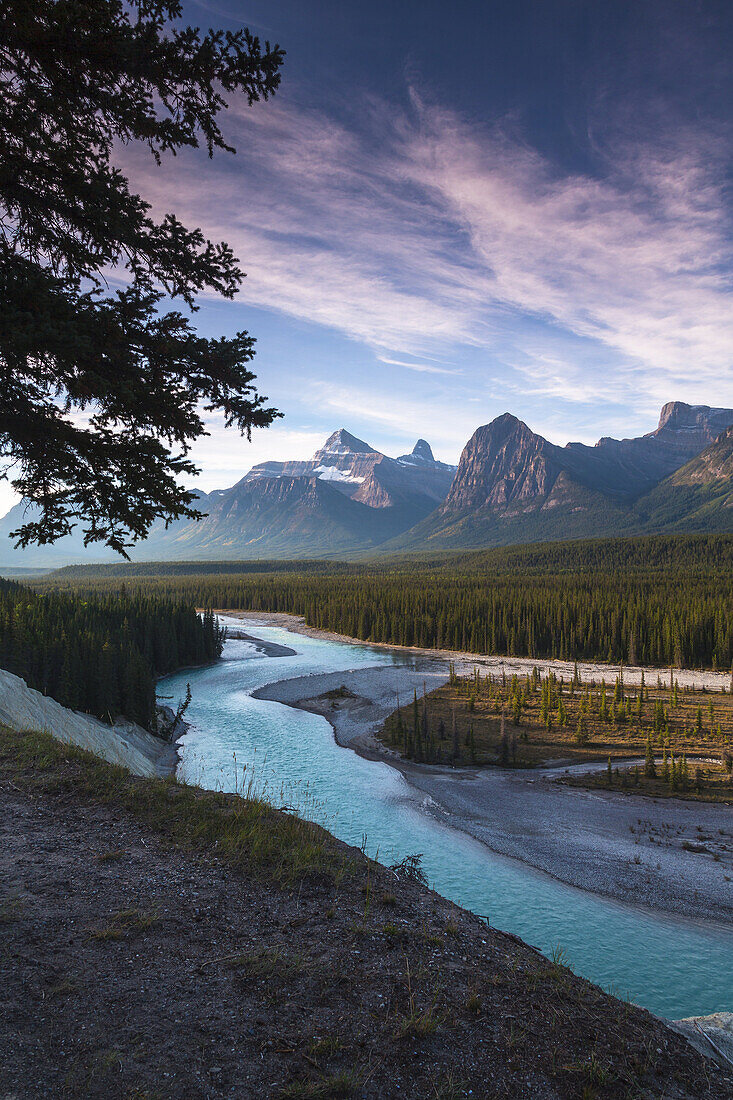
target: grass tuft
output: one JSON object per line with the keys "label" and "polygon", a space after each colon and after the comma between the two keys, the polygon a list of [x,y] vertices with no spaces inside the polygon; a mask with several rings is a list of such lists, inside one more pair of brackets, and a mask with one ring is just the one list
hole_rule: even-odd
{"label": "grass tuft", "polygon": [[0,925],[12,923],[21,919],[24,906],[22,899],[15,897],[11,897],[0,902]]}
{"label": "grass tuft", "polygon": [[[88,752],[56,741],[49,734],[34,732],[17,733],[0,726],[0,775],[9,778],[23,790],[60,797],[73,796],[87,802],[110,804],[127,811],[168,840],[185,849],[214,848],[219,858],[255,873],[261,873],[282,884],[291,884],[313,874],[337,882],[353,866],[353,857],[345,858],[336,841],[322,827],[289,813],[279,812],[262,797],[245,798],[235,794],[202,790],[172,778],[138,779],[122,767],[111,765]],[[98,859],[117,859],[120,853],[108,853]]]}
{"label": "grass tuft", "polygon": [[123,938],[130,933],[135,932],[145,931],[157,922],[157,913],[146,913],[138,909],[128,909],[113,914],[108,924],[92,930],[89,937],[98,941],[114,940]]}
{"label": "grass tuft", "polygon": [[354,1095],[359,1085],[359,1078],[354,1072],[346,1071],[319,1081],[313,1081],[309,1080],[292,1082],[284,1087],[279,1094],[282,1100],[336,1100]]}

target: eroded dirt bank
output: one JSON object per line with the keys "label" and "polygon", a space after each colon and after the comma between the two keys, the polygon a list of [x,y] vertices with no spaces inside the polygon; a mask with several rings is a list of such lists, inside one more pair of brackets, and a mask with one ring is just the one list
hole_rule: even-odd
{"label": "eroded dirt bank", "polygon": [[[0,731],[0,1048],[4,1095],[30,1098],[54,1096],[195,1098],[360,1097],[376,1099],[474,1096],[478,1100],[619,1100],[630,1095],[671,1100],[733,1097],[733,1079],[648,1013],[610,997],[511,937],[496,932],[425,888],[368,861],[315,827],[293,831],[288,817],[271,811],[261,823],[270,846],[264,859],[257,819],[235,797],[192,791],[172,782],[135,780],[54,743]],[[187,848],[182,821],[203,841]]]}
{"label": "eroded dirt bank", "polygon": [[112,727],[91,715],[71,710],[63,706],[54,699],[28,686],[24,680],[0,668],[0,723],[19,731],[28,729],[48,730],[60,741],[94,752],[110,763],[121,765],[142,776],[168,775],[175,772],[178,760],[175,744],[157,737],[133,722],[119,718]]}

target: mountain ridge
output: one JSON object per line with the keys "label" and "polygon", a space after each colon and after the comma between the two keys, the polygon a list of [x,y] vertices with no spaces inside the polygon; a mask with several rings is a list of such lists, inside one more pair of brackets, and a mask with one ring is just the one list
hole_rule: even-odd
{"label": "mountain ridge", "polygon": [[[656,429],[636,438],[601,437],[594,446],[573,442],[560,446],[546,439],[509,411],[478,427],[464,447],[457,467],[436,460],[428,441],[419,437],[411,452],[392,459],[342,427],[331,434],[309,459],[265,462],[254,466],[232,486],[197,496],[206,518],[154,524],[147,540],[133,548],[132,560],[190,560],[360,557],[371,554],[479,548],[538,541],[671,531],[733,531],[733,410],[671,401],[662,407]],[[0,566],[62,565],[68,562],[116,559],[95,547],[85,553],[80,535],[74,534],[56,546],[35,548],[24,553],[0,550]],[[0,537],[21,524],[21,504],[0,521]]]}
{"label": "mountain ridge", "polygon": [[[130,550],[132,560],[150,556],[160,560],[194,556],[204,560],[223,556],[266,557],[328,557],[351,554],[375,548],[421,521],[445,498],[456,468],[435,459],[428,441],[419,438],[411,454],[392,459],[341,427],[330,435],[308,460],[268,461],[254,466],[230,488],[197,494],[196,507],[206,514],[200,521],[181,519],[166,526],[161,520],[153,525],[147,539]],[[23,505],[16,505],[0,522],[0,541],[5,535],[5,549],[0,551],[0,566],[39,563],[53,568],[71,561],[115,561],[117,556],[96,547],[85,552],[81,534],[75,532],[54,546],[33,548],[21,554],[8,550],[8,533],[22,523]]]}
{"label": "mountain ridge", "polygon": [[[572,442],[561,448],[534,432],[513,414],[505,413],[477,429],[463,450],[457,473],[446,499],[427,519],[383,549],[400,550],[476,548],[556,539],[645,533],[650,530],[733,530],[733,511],[719,503],[733,493],[733,483],[718,485],[711,500],[708,484],[716,479],[715,470],[728,470],[724,456],[714,449],[731,445],[733,410],[671,402],[663,405],[657,428],[644,436],[619,440],[603,436],[594,447]],[[699,459],[696,493],[670,478]]]}

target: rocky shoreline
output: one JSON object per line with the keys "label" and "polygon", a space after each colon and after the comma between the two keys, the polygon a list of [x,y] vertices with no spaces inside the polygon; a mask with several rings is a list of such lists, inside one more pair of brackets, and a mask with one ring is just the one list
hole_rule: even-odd
{"label": "rocky shoreline", "polygon": [[256,637],[240,629],[236,629],[227,628],[227,640],[234,640],[245,641],[253,645],[256,650],[263,655],[269,657],[283,657],[294,656],[296,652],[294,649],[264,640]]}

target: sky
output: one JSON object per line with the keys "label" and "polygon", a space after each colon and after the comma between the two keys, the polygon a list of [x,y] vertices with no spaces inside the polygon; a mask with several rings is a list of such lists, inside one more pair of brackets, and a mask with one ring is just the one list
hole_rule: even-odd
{"label": "sky", "polygon": [[259,460],[308,457],[330,432],[342,426],[389,454],[402,454],[425,436],[440,459],[453,462],[476,427],[509,410],[558,444],[653,431],[662,404],[671,399],[733,407],[733,230],[731,220],[733,109],[733,4],[726,0],[454,0],[450,5],[425,0],[184,0],[185,19],[195,25],[250,29],[287,50],[280,91],[266,104],[232,104],[222,125],[237,155],[186,152],[157,166],[145,151],[125,150],[122,166],[158,215],[172,210],[187,223],[231,244],[248,276],[234,302],[202,297],[194,323],[204,335],[229,335],[244,327],[257,338],[256,371],[260,388],[285,415],[274,428],[255,433],[251,444],[213,418],[209,436],[194,448],[203,490],[229,486]]}

